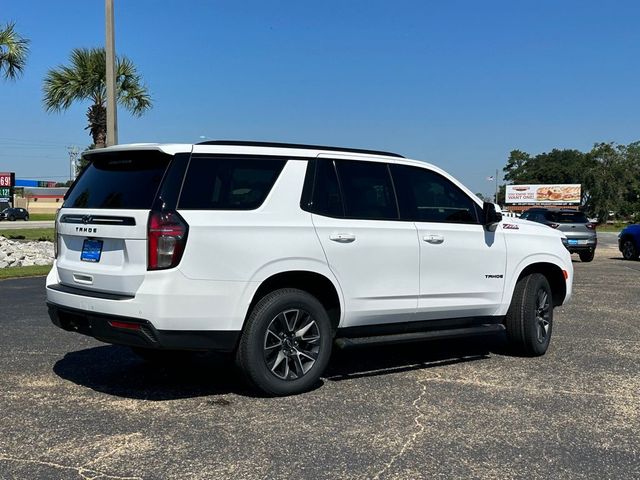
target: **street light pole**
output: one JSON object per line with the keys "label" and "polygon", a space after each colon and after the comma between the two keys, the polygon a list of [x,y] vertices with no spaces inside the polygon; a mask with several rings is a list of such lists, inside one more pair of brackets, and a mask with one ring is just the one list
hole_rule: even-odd
{"label": "street light pole", "polygon": [[118,143],[117,124],[116,89],[115,66],[115,51],[114,28],[114,15],[113,0],[105,0],[106,39],[105,47],[106,57],[106,97],[107,95],[106,110],[107,115],[106,142],[107,147]]}

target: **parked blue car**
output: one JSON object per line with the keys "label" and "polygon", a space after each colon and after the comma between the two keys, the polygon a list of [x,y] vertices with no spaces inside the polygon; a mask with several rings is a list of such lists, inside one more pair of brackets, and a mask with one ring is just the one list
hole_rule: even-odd
{"label": "parked blue car", "polygon": [[632,224],[624,228],[620,233],[618,239],[619,249],[626,260],[637,260],[640,252],[640,224]]}

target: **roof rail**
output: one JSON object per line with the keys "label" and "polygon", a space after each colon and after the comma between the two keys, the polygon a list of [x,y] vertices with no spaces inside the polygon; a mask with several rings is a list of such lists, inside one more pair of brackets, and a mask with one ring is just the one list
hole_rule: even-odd
{"label": "roof rail", "polygon": [[268,142],[246,141],[214,140],[216,141],[206,141],[197,143],[197,145],[216,145],[239,146],[264,147],[283,148],[311,149],[318,150],[335,151],[366,154],[404,158],[404,156],[394,153],[382,151],[363,149],[348,148],[329,146],[323,146],[302,144],[284,143]]}

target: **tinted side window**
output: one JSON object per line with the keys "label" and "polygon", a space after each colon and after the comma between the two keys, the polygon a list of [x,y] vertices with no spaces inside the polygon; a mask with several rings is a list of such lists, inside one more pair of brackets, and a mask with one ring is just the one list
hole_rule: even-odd
{"label": "tinted side window", "polygon": [[179,202],[179,209],[224,210],[250,210],[258,208],[264,201],[286,163],[286,159],[260,158],[225,158],[205,156],[192,156],[187,173]]}
{"label": "tinted side window", "polygon": [[428,222],[455,223],[478,223],[477,210],[477,204],[459,188],[447,179],[436,173],[425,169],[403,165],[391,165],[391,169],[400,207],[401,219]]}
{"label": "tinted side window", "polygon": [[334,164],[333,160],[317,160],[315,180],[311,210],[317,214],[335,217],[344,217],[344,212],[343,205]]}
{"label": "tinted side window", "polygon": [[336,164],[344,204],[345,216],[349,218],[366,219],[385,219],[398,220],[398,212],[392,184],[387,165],[383,163],[358,161],[338,160]]}

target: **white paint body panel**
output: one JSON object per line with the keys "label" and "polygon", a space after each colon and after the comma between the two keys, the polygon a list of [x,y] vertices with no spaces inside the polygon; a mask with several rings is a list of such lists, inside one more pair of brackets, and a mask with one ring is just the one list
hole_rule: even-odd
{"label": "white paint body panel", "polygon": [[[503,231],[499,228],[492,232],[479,225],[416,222],[420,242],[420,292],[418,311],[422,319],[441,319],[461,317],[494,315],[500,306],[502,300],[507,251]],[[435,235],[441,243],[430,243],[426,241]],[[495,276],[487,279],[487,275]]]}
{"label": "white paint body panel", "polygon": [[[545,226],[516,219],[505,219],[502,223],[518,226],[506,230],[501,223],[493,234],[480,225],[468,225],[337,219],[311,214],[301,209],[300,201],[307,164],[303,158],[288,161],[262,206],[253,211],[225,211],[177,210],[189,225],[189,235],[181,263],[174,269],[150,272],[146,270],[148,211],[72,210],[74,214],[114,214],[136,218],[136,227],[100,226],[99,237],[108,240],[103,260],[98,265],[79,261],[79,250],[86,235],[75,231],[76,225],[62,225],[60,229],[63,239],[59,256],[47,278],[47,285],[59,284],[133,296],[126,300],[103,299],[47,289],[47,300],[56,304],[87,311],[145,319],[161,330],[241,330],[250,304],[261,283],[273,275],[289,271],[309,271],[325,276],[335,286],[340,302],[342,327],[419,320],[506,314],[519,275],[527,266],[537,262],[551,263],[566,271],[568,276],[566,301],[570,299],[573,270],[569,253],[561,243],[561,234]],[[474,193],[440,169],[420,161],[373,155],[328,152],[314,149],[203,145],[144,145],[110,147],[115,151],[152,148],[171,154],[183,152],[341,158],[403,164],[431,169],[451,180],[480,205]],[[94,279],[91,287],[74,282],[74,273],[90,275]],[[330,239],[339,233],[356,236],[353,242],[338,242]],[[440,235],[445,240],[435,245],[422,240],[426,235]],[[485,279],[486,274],[502,274],[503,278]]]}
{"label": "white paint body panel", "polygon": [[[342,219],[325,217],[313,214],[313,221],[328,262],[329,267],[337,278],[344,296],[345,310],[341,326],[346,327],[415,320],[418,290],[419,252],[415,226],[410,222]],[[332,240],[341,234],[355,239],[348,243]]]}

